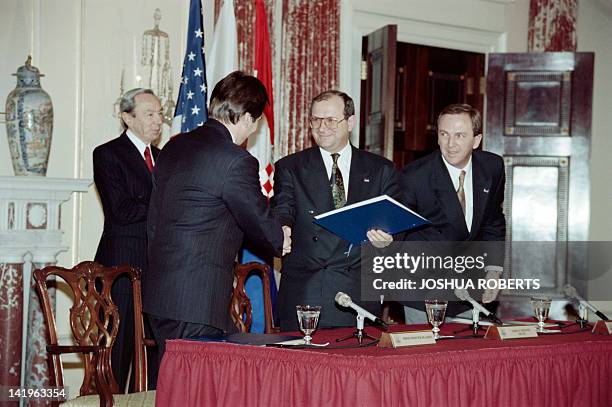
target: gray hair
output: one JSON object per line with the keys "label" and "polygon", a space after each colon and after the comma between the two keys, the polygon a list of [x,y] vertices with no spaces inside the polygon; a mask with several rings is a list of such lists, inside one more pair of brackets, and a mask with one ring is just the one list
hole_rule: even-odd
{"label": "gray hair", "polygon": [[157,97],[153,91],[153,90],[145,88],[136,88],[128,91],[124,93],[121,97],[119,107],[119,114],[121,121],[122,126],[124,130],[127,130],[127,125],[121,116],[122,113],[132,113],[135,107],[135,97],[142,94],[149,94]]}

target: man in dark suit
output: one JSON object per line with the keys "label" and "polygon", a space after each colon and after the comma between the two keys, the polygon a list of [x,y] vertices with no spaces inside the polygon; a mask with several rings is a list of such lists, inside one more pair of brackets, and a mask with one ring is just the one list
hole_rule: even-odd
{"label": "man in dark suit", "polygon": [[[98,191],[104,214],[104,228],[94,260],[106,266],[130,265],[146,272],[147,262],[147,246],[146,225],[151,189],[151,172],[159,150],[151,144],[160,137],[162,126],[162,111],[160,101],[151,90],[138,88],[126,92],[122,97],[120,103],[120,113],[124,131],[119,137],[97,147],[93,153],[93,171],[95,184]],[[112,353],[112,368],[116,380],[122,390],[126,384],[129,369],[134,353],[134,321],[132,288],[128,277],[120,277],[111,289],[113,300],[117,304],[120,318],[119,332]],[[151,370],[155,371],[154,365]]]}
{"label": "man in dark suit", "polygon": [[[438,118],[438,144],[440,149],[404,167],[400,176],[400,188],[404,204],[431,221],[431,225],[407,234],[407,240],[436,241],[504,241],[506,224],[502,206],[504,198],[505,178],[505,171],[502,157],[489,152],[477,150],[482,140],[481,127],[482,122],[480,113],[469,105],[463,104],[452,104],[443,109]],[[499,278],[503,269],[503,252],[489,258],[486,278]],[[498,290],[486,289],[481,300],[486,303],[493,301],[497,297]],[[447,315],[453,316],[470,307],[454,306],[447,311]],[[412,303],[411,307],[422,306]]]}
{"label": "man in dark suit", "polygon": [[154,173],[154,183],[150,206],[148,227],[149,245],[149,267],[143,278],[143,308],[149,317],[156,342],[163,352],[166,339],[219,335],[236,330],[229,315],[229,307],[232,290],[234,261],[245,236],[266,251],[278,256],[290,249],[290,239],[272,215],[260,188],[257,160],[240,146],[254,130],[268,100],[264,85],[256,78],[238,71],[230,74],[216,85],[211,95],[210,118],[204,125],[191,132],[177,135],[166,144],[158,158]]}
{"label": "man in dark suit", "polygon": [[[322,305],[319,327],[350,326],[355,325],[355,316],[351,311],[336,304],[334,298],[338,291],[343,291],[358,303],[360,299],[360,247],[351,247],[348,242],[313,223],[314,216],[343,206],[385,194],[395,197],[397,193],[397,184],[393,164],[382,157],[353,147],[349,142],[350,133],[356,122],[353,100],[346,93],[335,91],[327,91],[314,98],[311,107],[310,123],[314,139],[318,146],[287,156],[275,164],[274,193],[271,204],[282,224],[292,228],[293,251],[283,261],[278,304],[279,308],[281,330],[297,330],[296,304]],[[368,238],[378,245],[386,245],[392,241],[392,236],[380,230],[368,231]]]}

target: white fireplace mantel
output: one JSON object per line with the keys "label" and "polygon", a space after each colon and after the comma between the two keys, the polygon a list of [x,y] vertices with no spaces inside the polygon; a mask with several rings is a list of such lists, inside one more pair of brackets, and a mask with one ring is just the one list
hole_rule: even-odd
{"label": "white fireplace mantel", "polygon": [[0,263],[21,263],[26,254],[31,253],[33,263],[52,263],[56,261],[57,254],[69,248],[62,246],[61,214],[60,205],[64,202],[69,200],[73,192],[87,192],[92,181],[85,179],[76,179],[18,176],[1,176],[0,181]]}

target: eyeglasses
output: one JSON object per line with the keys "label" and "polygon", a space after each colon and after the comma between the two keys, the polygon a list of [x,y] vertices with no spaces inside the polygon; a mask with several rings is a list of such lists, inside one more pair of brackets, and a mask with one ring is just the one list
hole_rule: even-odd
{"label": "eyeglasses", "polygon": [[338,119],[331,117],[321,118],[315,117],[311,117],[310,120],[310,127],[314,129],[316,129],[320,128],[322,123],[324,123],[327,128],[332,130],[337,129],[339,125],[341,122],[346,120],[346,118],[342,119]]}

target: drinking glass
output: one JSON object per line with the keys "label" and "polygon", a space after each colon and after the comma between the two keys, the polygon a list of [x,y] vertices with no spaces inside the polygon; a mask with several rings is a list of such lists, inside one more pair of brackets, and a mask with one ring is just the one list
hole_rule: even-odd
{"label": "drinking glass", "polygon": [[440,330],[439,326],[444,323],[445,314],[447,306],[447,301],[435,300],[425,300],[426,311],[429,323],[433,326],[432,331],[434,334],[434,339],[439,339],[440,335],[439,334]]}
{"label": "drinking glass", "polygon": [[297,305],[296,308],[297,316],[300,330],[304,333],[304,342],[306,345],[310,345],[312,339],[311,335],[316,329],[318,322],[320,314],[321,306]]}
{"label": "drinking glass", "polygon": [[531,302],[534,312],[535,316],[538,321],[538,332],[545,332],[544,328],[545,322],[549,315],[551,301],[551,297],[532,297]]}

